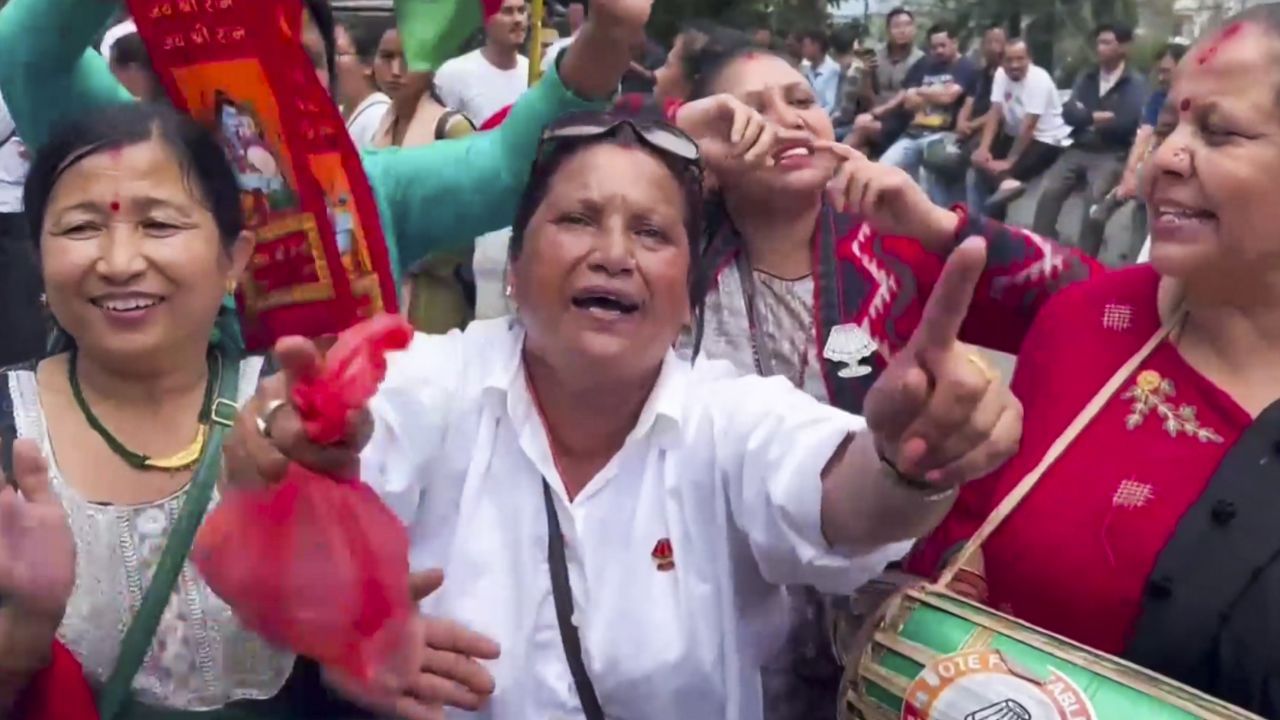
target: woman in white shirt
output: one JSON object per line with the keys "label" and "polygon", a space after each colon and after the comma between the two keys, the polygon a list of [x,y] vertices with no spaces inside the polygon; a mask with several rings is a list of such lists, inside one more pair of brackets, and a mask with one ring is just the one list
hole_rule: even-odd
{"label": "woman in white shirt", "polygon": [[304,439],[297,414],[284,398],[288,378],[313,372],[320,358],[312,344],[295,338],[276,348],[285,370],[244,407],[227,454],[230,479],[246,484],[277,480],[290,459],[330,473],[359,461],[362,475],[409,526],[413,568],[443,567],[447,582],[422,607],[497,639],[502,656],[488,665],[497,688],[480,718],[629,717],[754,719],[762,716],[760,666],[776,647],[787,624],[782,585],[796,582],[847,593],[881,570],[946,513],[955,487],[1003,461],[1020,437],[1019,405],[954,340],[985,255],[977,242],[954,253],[914,340],[894,361],[868,399],[865,420],[819,403],[780,378],[742,377],[726,362],[680,360],[671,348],[687,321],[697,324],[708,275],[689,248],[700,233],[701,175],[694,141],[661,122],[600,113],[565,117],[548,130],[514,226],[510,279],[516,317],[474,322],[465,332],[417,337],[408,351],[391,359],[387,380],[342,447],[314,447]]}

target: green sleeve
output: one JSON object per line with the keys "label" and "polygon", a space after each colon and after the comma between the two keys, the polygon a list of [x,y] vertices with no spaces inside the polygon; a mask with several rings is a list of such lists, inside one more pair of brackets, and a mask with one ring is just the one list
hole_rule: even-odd
{"label": "green sleeve", "polygon": [[601,106],[578,98],[566,88],[554,68],[518,100],[507,119],[498,128],[458,139],[439,141],[418,148],[392,148],[363,152],[364,165],[379,205],[385,233],[399,274],[432,252],[470,247],[476,237],[510,225],[533,163],[544,127],[565,112]]}
{"label": "green sleeve", "polygon": [[135,100],[115,78],[104,59],[90,45],[109,22],[119,4],[106,0],[10,0],[0,12],[0,91],[14,119],[19,134],[30,148],[39,149],[59,124],[110,103],[129,102]]}

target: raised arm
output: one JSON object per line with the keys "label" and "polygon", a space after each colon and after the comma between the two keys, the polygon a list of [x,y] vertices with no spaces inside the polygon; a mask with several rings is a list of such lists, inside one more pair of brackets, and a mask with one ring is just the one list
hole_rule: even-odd
{"label": "raised arm", "polygon": [[41,146],[57,126],[69,118],[82,115],[109,103],[130,102],[135,100],[113,76],[106,61],[91,45],[95,37],[109,22],[119,4],[110,0],[10,0],[0,12],[0,88],[23,140],[34,151]]}
{"label": "raised arm", "polygon": [[944,517],[960,484],[991,471],[1015,451],[1021,430],[1020,405],[989,371],[973,361],[955,335],[983,262],[981,243],[974,240],[952,257],[937,298],[932,301],[911,345],[897,356],[868,396],[866,421],[819,403],[776,378],[741,378],[708,388],[715,400],[711,421],[716,437],[717,466],[726,478],[730,510],[766,580],[776,584],[810,584],[830,592],[851,592],[855,573],[863,582],[903,551],[903,543],[930,531]]}
{"label": "raised arm", "polygon": [[[968,213],[961,205],[949,210],[934,205],[914,181],[901,170],[872,162],[848,146],[821,144],[844,159],[830,187],[835,209],[860,216],[866,228],[858,231],[853,241],[839,245],[841,260],[870,266],[904,268],[906,277],[897,283],[899,294],[913,289],[917,296],[909,301],[918,305],[928,300],[946,257],[967,238],[978,236],[987,242],[987,259],[961,334],[963,341],[1015,354],[1038,311],[1055,292],[1104,271],[1103,266],[1086,255],[1019,228]],[[911,322],[899,322],[894,328],[881,327],[876,334],[898,350],[913,330]],[[886,323],[889,315],[882,313],[874,321]],[[902,316],[907,320],[919,315],[918,310]]]}
{"label": "raised arm", "polygon": [[383,215],[396,239],[399,269],[406,269],[431,252],[469,246],[476,237],[510,225],[537,151],[544,126],[566,112],[600,106],[616,89],[630,62],[630,38],[643,31],[652,0],[601,0],[573,43],[560,55],[563,59],[516,103],[507,119],[495,130],[415,148],[366,152],[365,166]]}

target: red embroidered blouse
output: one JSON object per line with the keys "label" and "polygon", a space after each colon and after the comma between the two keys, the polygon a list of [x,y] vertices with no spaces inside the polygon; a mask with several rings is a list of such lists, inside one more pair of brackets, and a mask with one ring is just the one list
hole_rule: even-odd
{"label": "red embroidered blouse", "polygon": [[[1253,420],[1231,397],[1187,364],[1166,339],[1135,371],[983,548],[990,605],[1033,624],[1112,654],[1121,654],[1129,640],[1158,557],[1189,507],[1198,499],[1229,448]],[[1061,291],[1044,306],[1023,343],[1012,387],[1025,406],[1024,432],[1020,451],[1001,471],[967,486],[949,517],[913,554],[908,568],[923,575],[934,575],[943,556],[972,534],[1006,494],[1040,461],[1046,450],[1098,390],[1160,327],[1156,299],[1159,276],[1149,265],[1141,265],[1099,276]]]}

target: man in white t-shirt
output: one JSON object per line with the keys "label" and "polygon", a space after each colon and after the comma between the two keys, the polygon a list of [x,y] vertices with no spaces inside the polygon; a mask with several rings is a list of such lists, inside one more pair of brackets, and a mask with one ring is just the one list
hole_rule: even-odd
{"label": "man in white t-shirt", "polygon": [[[979,146],[973,153],[966,184],[967,198],[971,211],[1000,214],[1006,205],[1022,193],[1028,182],[1048,169],[1071,142],[1071,130],[1062,117],[1062,103],[1055,83],[1049,72],[1032,62],[1025,39],[1016,38],[1007,42],[1001,68],[997,70],[992,83],[991,102]],[[997,184],[999,188],[991,195],[992,186]]]}
{"label": "man in white t-shirt", "polygon": [[478,127],[500,110],[515,102],[528,86],[529,60],[519,53],[527,37],[529,17],[526,0],[504,0],[497,12],[485,20],[485,45],[479,49],[448,61],[436,73],[435,82],[437,90],[446,106],[462,112]]}

